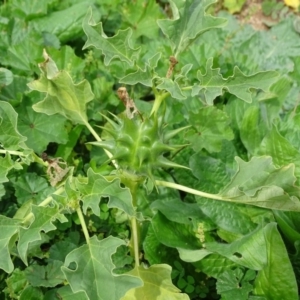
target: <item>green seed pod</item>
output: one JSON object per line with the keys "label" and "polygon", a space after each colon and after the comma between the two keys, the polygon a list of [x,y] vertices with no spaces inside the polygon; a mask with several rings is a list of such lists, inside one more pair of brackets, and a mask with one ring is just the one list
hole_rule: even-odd
{"label": "green seed pod", "polygon": [[187,127],[167,132],[163,129],[162,118],[151,117],[143,119],[138,116],[130,119],[124,114],[117,117],[113,115],[114,120],[105,117],[108,122],[105,127],[100,127],[104,130],[103,141],[90,143],[99,146],[111,152],[113,156],[111,160],[115,160],[120,168],[134,174],[147,177],[153,180],[152,170],[156,168],[171,167],[186,167],[173,163],[163,156],[165,153],[181,149],[185,145],[169,145],[168,142],[171,138]]}

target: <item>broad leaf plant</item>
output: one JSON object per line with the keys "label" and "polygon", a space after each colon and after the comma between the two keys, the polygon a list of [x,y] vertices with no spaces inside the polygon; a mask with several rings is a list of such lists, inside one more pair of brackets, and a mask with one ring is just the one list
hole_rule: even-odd
{"label": "broad leaf plant", "polygon": [[[0,119],[0,193],[2,197],[0,221],[0,274],[4,299],[61,299],[110,300],[199,299],[214,294],[215,299],[298,299],[300,194],[299,111],[292,100],[285,102],[292,80],[296,81],[298,69],[281,71],[276,64],[270,65],[271,60],[288,67],[283,60],[298,61],[297,55],[280,56],[276,49],[264,60],[266,47],[262,47],[261,58],[251,47],[258,39],[250,29],[232,30],[234,19],[226,14],[216,17],[213,10],[214,0],[171,0],[164,10],[154,1],[85,1],[78,1],[69,7],[50,1],[57,9],[48,14],[46,1],[34,1],[26,6],[20,1],[9,1],[3,5],[1,18]],[[63,44],[78,36],[84,37],[83,57],[76,56],[71,48]],[[19,19],[8,19],[9,8]],[[28,25],[19,36],[23,21]],[[231,38],[232,49],[229,55],[228,42]]]}

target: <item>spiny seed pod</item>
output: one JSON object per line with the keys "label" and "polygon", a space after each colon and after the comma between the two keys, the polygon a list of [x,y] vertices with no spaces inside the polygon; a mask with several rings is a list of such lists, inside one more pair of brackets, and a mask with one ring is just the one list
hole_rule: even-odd
{"label": "spiny seed pod", "polygon": [[163,167],[185,167],[174,163],[164,157],[165,153],[181,149],[185,145],[169,145],[168,141],[173,137],[186,128],[186,127],[170,131],[165,133],[162,124],[162,119],[154,117],[146,118],[144,119],[138,116],[130,119],[124,113],[118,117],[113,114],[114,120],[111,119],[104,116],[108,122],[105,127],[101,127],[104,131],[103,141],[99,142],[90,143],[101,147],[112,153],[112,160],[115,160],[120,168],[131,172],[137,175],[146,176],[153,179],[152,172],[153,169]]}

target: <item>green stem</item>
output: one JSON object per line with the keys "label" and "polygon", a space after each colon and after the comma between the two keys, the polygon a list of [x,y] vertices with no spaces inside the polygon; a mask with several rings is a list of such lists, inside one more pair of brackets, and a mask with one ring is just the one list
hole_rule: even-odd
{"label": "green stem", "polygon": [[164,99],[170,95],[170,93],[168,92],[166,92],[162,94],[158,94],[155,99],[150,115],[150,116],[154,114],[156,114],[159,109],[160,106]]}
{"label": "green stem", "polygon": [[1,149],[0,152],[2,154],[10,153],[8,154],[12,155],[25,156],[26,156],[23,152],[10,150]]}
{"label": "green stem", "polygon": [[134,257],[135,261],[135,265],[138,266],[140,265],[139,260],[139,245],[138,234],[138,230],[137,221],[135,217],[132,217],[131,220],[131,231],[133,247]]}
{"label": "green stem", "polygon": [[[53,200],[52,196],[50,196],[48,197],[39,204],[38,205],[38,206],[42,206],[42,207],[46,206]],[[32,212],[31,212],[23,219],[22,223],[26,223],[34,216]],[[64,191],[64,187],[61,187],[54,192],[55,195],[59,195],[63,193]]]}
{"label": "green stem", "polygon": [[[89,121],[84,120],[83,121],[85,125],[89,130],[93,136],[94,136],[97,141],[102,141],[102,140],[95,130],[93,128],[88,122]],[[112,152],[111,154],[108,150],[104,149],[103,149],[107,155],[110,159],[113,157]],[[116,169],[118,169],[118,165],[115,160],[112,160],[112,162]]]}
{"label": "green stem", "polygon": [[186,192],[192,194],[203,197],[212,199],[225,201],[229,201],[233,202],[229,199],[228,199],[216,194],[212,194],[196,190],[185,186],[170,182],[162,181],[157,181],[156,179],[155,183],[158,185],[168,187]]}
{"label": "green stem", "polygon": [[81,224],[82,228],[87,244],[91,243],[90,242],[90,239],[87,228],[84,218],[84,217],[82,213],[80,205],[76,210],[78,216]]}

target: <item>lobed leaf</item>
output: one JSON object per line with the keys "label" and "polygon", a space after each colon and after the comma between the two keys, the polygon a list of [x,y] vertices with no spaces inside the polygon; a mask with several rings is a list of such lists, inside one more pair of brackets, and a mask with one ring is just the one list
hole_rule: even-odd
{"label": "lobed leaf", "polygon": [[56,218],[63,222],[68,220],[64,216],[60,214],[59,206],[49,207],[44,207],[40,206],[32,205],[32,212],[34,216],[34,221],[30,224],[28,228],[20,227],[19,234],[19,239],[17,247],[20,257],[27,266],[27,253],[29,244],[36,241],[41,240],[41,231],[46,233],[52,230],[55,230],[56,228],[53,224]]}
{"label": "lobed leaf", "polygon": [[[96,299],[103,300],[119,300],[130,289],[140,286],[142,283],[140,279],[134,275],[128,274],[116,275],[113,273],[114,265],[111,257],[118,247],[125,244],[125,242],[117,238],[111,236],[103,240],[99,241],[95,235],[89,241],[89,243],[78,248],[69,253],[66,258],[65,263],[62,269],[74,293],[83,291],[90,300]],[[70,264],[75,262],[76,268],[71,268]]]}
{"label": "lobed leaf", "polygon": [[89,82],[85,80],[77,84],[74,84],[72,79],[66,71],[58,71],[57,66],[54,62],[44,50],[44,55],[45,61],[40,66],[42,73],[41,78],[28,84],[29,88],[47,94],[43,101],[37,103],[32,106],[35,111],[47,114],[47,115],[60,114],[75,123],[86,124],[87,120],[86,109],[86,104],[94,98]]}
{"label": "lobed leaf", "polygon": [[221,196],[231,201],[263,207],[272,209],[298,211],[300,210],[300,204],[298,196],[299,194],[299,188],[294,185],[296,179],[294,175],[294,165],[291,164],[277,169],[274,165],[271,157],[266,156],[262,157],[254,157],[248,162],[244,162],[241,158],[235,157],[238,164],[238,170],[230,182],[219,194]]}
{"label": "lobed leaf", "polygon": [[0,215],[0,228],[1,226],[0,235],[0,269],[4,270],[5,272],[10,273],[13,271],[14,267],[13,263],[10,256],[9,245],[10,242],[15,234],[17,234],[19,229],[20,223],[20,221],[16,219],[13,219]]}
{"label": "lobed leaf", "polygon": [[179,289],[174,286],[171,279],[171,266],[164,264],[158,265],[153,265],[148,268],[141,266],[137,267],[128,273],[134,276],[136,276],[142,279],[144,283],[143,287],[139,287],[129,290],[124,297],[121,298],[121,300],[137,300],[141,299],[146,300],[154,300],[152,299],[161,300],[169,299],[180,300],[188,300],[189,298],[187,294],[182,294]]}
{"label": "lobed leaf", "polygon": [[96,24],[92,16],[92,8],[90,8],[83,21],[83,30],[87,36],[87,40],[83,48],[84,49],[90,46],[94,46],[96,48],[101,50],[104,56],[104,64],[109,65],[112,60],[116,58],[120,59],[122,61],[127,62],[131,66],[133,66],[134,62],[138,57],[140,49],[133,49],[130,43],[130,39],[133,31],[129,28],[125,30],[119,30],[117,34],[112,37],[107,37],[103,30],[102,23]]}
{"label": "lobed leaf", "polygon": [[155,55],[148,59],[143,70],[139,66],[137,71],[129,74],[120,79],[120,83],[128,84],[130,85],[134,85],[138,83],[140,83],[146,86],[152,87],[152,80],[156,77],[155,74],[152,74],[157,66],[158,62],[159,61],[161,57],[161,53],[156,53]]}
{"label": "lobed leaf", "polygon": [[87,209],[91,208],[94,214],[98,216],[100,215],[99,203],[102,197],[109,197],[108,207],[114,207],[120,209],[125,212],[130,216],[136,215],[132,203],[132,197],[129,188],[122,188],[120,185],[120,180],[108,181],[101,175],[95,172],[90,168],[87,173],[88,179],[88,183],[82,183],[79,181],[76,182],[76,186],[81,193],[82,194],[83,210],[86,214]]}
{"label": "lobed leaf", "polygon": [[190,43],[196,39],[200,35],[206,31],[215,28],[223,27],[226,23],[226,19],[214,17],[206,14],[207,8],[217,1],[213,0],[205,0],[201,1],[195,0],[189,0],[185,1],[181,0],[172,0],[170,2],[173,14],[173,20],[158,20],[157,22],[160,28],[170,41],[172,47],[173,55],[176,57],[188,47]]}
{"label": "lobed leaf", "polygon": [[7,177],[8,172],[12,169],[14,168],[17,169],[22,169],[22,167],[19,163],[12,160],[10,154],[8,153],[4,156],[6,157],[0,157],[0,183],[6,182],[9,181]]}
{"label": "lobed leaf", "polygon": [[186,133],[186,138],[190,143],[195,152],[200,152],[204,147],[209,152],[217,152],[221,151],[222,144],[223,140],[232,140],[234,137],[233,131],[229,126],[230,120],[226,113],[220,110],[215,107],[203,107],[196,113],[191,112],[189,116],[189,123],[194,127]]}
{"label": "lobed leaf", "polygon": [[25,149],[26,147],[24,143],[26,139],[26,137],[22,136],[19,132],[17,128],[18,115],[17,114],[13,108],[9,103],[0,100],[0,143],[5,149],[14,150],[21,148]]}
{"label": "lobed leaf", "polygon": [[262,90],[265,92],[268,92],[270,87],[278,78],[278,73],[274,71],[269,71],[261,72],[251,75],[245,75],[236,65],[233,70],[233,75],[225,79],[220,72],[220,68],[213,68],[213,59],[211,58],[207,60],[206,67],[206,73],[202,74],[199,70],[197,76],[200,83],[195,85],[194,86],[192,92],[193,97],[197,95],[202,91],[204,95],[205,101],[208,105],[213,105],[214,99],[222,94],[224,89],[242,100],[249,103],[252,102],[251,89]]}

